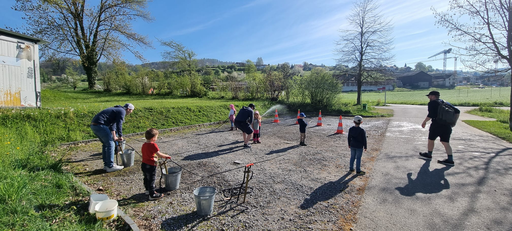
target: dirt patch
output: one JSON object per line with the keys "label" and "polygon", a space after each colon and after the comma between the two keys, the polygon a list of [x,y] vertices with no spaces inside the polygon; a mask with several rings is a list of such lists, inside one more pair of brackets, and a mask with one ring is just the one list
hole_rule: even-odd
{"label": "dirt patch", "polygon": [[[79,179],[94,190],[102,188],[98,193],[107,193],[110,198],[118,200],[121,209],[133,219],[141,230],[186,230],[190,229],[207,230],[211,229],[230,230],[244,229],[253,230],[288,230],[292,229],[307,230],[349,230],[356,221],[360,203],[376,157],[380,151],[389,120],[384,118],[365,118],[363,126],[368,136],[368,151],[363,154],[362,169],[368,173],[364,177],[348,173],[350,153],[347,143],[347,131],[353,125],[351,116],[343,119],[345,134],[334,134],[338,127],[339,117],[323,116],[323,127],[316,126],[317,118],[307,118],[309,123],[306,140],[307,146],[299,146],[299,130],[294,118],[282,118],[280,123],[272,123],[272,117],[263,121],[261,132],[261,144],[252,144],[252,148],[243,148],[241,131],[230,131],[227,124],[215,125],[205,128],[161,134],[157,142],[162,152],[170,154],[173,160],[183,167],[179,189],[165,192],[165,197],[157,201],[149,201],[144,192],[140,167],[141,158],[136,153],[134,166],[112,173],[107,173],[102,169],[101,144],[96,142],[81,146],[69,156],[66,166]],[[210,216],[204,217],[197,215],[193,192],[194,188],[211,185],[217,189],[213,212]],[[250,181],[246,202],[241,204],[244,195],[233,194],[231,189],[238,189],[244,176],[244,166],[252,162],[253,177]],[[127,144],[139,151],[144,141],[142,134],[127,137]],[[157,176],[156,186],[159,187],[160,172]],[[165,180],[161,179],[162,187],[165,187]],[[169,163],[167,167],[177,166]]]}

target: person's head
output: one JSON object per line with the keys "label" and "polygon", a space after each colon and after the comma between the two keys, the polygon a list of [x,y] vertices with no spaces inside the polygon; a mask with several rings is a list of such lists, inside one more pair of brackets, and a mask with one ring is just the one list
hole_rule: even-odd
{"label": "person's head", "polygon": [[126,115],[128,115],[133,112],[134,108],[134,105],[130,103],[127,103],[122,107],[125,108],[126,112]]}
{"label": "person's head", "polygon": [[362,123],[363,119],[361,116],[355,116],[353,121],[355,121],[353,122],[357,125],[360,125]]}
{"label": "person's head", "polygon": [[157,129],[153,128],[149,128],[145,133],[145,136],[146,140],[151,141],[156,141],[157,138],[159,133]]}
{"label": "person's head", "polygon": [[301,112],[299,115],[300,118],[305,118],[306,117],[305,113]]}
{"label": "person's head", "polygon": [[232,104],[229,105],[230,109],[235,110],[236,110],[234,105]]}
{"label": "person's head", "polygon": [[430,100],[435,100],[439,99],[440,95],[441,94],[437,91],[430,91],[432,92],[428,92],[430,93],[426,95]]}
{"label": "person's head", "polygon": [[255,105],[251,103],[247,106],[253,110],[255,110]]}
{"label": "person's head", "polygon": [[254,111],[254,117],[257,119],[261,118],[260,117],[259,111]]}

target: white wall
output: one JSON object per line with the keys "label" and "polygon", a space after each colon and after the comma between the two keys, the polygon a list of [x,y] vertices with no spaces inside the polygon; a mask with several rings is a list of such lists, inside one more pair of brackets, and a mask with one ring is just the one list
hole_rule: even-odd
{"label": "white wall", "polygon": [[41,107],[40,94],[41,88],[39,66],[39,58],[38,45],[26,40],[17,39],[0,35],[0,107]]}

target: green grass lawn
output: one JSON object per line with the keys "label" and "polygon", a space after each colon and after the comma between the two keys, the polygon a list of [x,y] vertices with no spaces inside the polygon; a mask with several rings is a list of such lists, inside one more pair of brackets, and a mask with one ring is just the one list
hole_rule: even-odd
{"label": "green grass lawn", "polygon": [[[383,105],[385,100],[389,104],[402,104],[425,105],[429,102],[426,96],[431,90],[438,90],[441,95],[441,99],[445,100],[455,105],[462,106],[510,106],[510,87],[490,87],[483,89],[474,88],[447,89],[430,89],[426,90],[404,91],[372,92],[363,92],[361,97],[362,103],[366,103],[370,105]],[[348,102],[355,103],[357,98],[357,93],[353,92],[349,93],[343,93],[339,96],[343,102]]]}
{"label": "green grass lawn", "polygon": [[469,120],[463,121],[476,128],[489,133],[498,137],[504,140],[512,143],[512,133],[509,128],[509,116],[510,110],[504,110],[495,108],[485,107],[478,107],[480,108],[468,111],[468,113],[485,117],[491,118],[495,118],[497,121],[483,121]]}

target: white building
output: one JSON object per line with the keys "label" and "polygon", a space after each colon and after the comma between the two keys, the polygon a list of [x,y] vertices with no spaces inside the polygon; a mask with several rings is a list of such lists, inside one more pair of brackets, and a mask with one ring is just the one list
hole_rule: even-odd
{"label": "white building", "polygon": [[39,64],[39,49],[38,44],[46,42],[42,40],[0,28],[0,107],[41,107],[41,101],[40,97],[41,91],[41,86]]}

